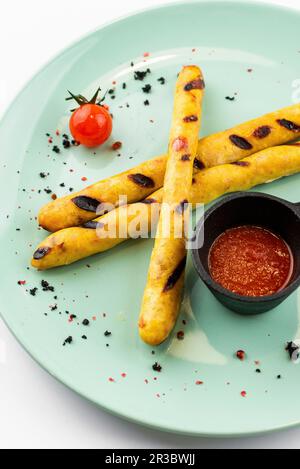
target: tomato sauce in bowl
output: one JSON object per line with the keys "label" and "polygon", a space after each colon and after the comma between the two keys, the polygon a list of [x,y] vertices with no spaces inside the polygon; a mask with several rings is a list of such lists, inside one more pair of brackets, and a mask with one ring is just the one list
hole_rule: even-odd
{"label": "tomato sauce in bowl", "polygon": [[209,254],[209,269],[212,279],[226,289],[236,294],[251,297],[258,297],[271,295],[280,291],[286,287],[290,282],[293,272],[294,263],[292,251],[288,245],[281,237],[266,229],[256,226],[247,225],[234,228],[228,229],[216,239],[211,248]]}

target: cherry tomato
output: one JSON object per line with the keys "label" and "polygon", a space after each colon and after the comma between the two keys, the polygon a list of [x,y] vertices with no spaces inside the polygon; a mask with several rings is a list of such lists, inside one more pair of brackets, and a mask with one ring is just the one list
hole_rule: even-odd
{"label": "cherry tomato", "polygon": [[113,125],[111,116],[107,110],[104,107],[97,104],[89,103],[83,104],[72,114],[70,121],[70,130],[75,140],[81,144],[90,148],[98,146],[108,140],[112,132]]}

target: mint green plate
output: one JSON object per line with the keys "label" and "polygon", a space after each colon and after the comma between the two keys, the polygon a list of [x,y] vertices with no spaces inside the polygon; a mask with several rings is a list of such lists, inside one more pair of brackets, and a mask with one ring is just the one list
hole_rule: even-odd
{"label": "mint green plate", "polygon": [[[39,273],[28,267],[33,250],[46,234],[37,228],[35,217],[40,206],[50,200],[47,186],[60,197],[72,187],[77,190],[86,185],[80,178],[87,177],[89,183],[117,173],[166,150],[176,74],[183,64],[196,63],[202,66],[207,84],[202,134],[206,135],[290,104],[298,93],[300,72],[299,36],[300,14],[292,10],[256,4],[208,1],[171,5],[137,14],[106,26],[67,49],[38,74],[15,100],[0,126],[1,182],[0,186],[1,208],[0,252],[2,265],[0,300],[0,311],[8,326],[30,354],[55,377],[86,398],[109,411],[136,422],[164,430],[194,435],[224,436],[254,434],[292,426],[300,422],[299,390],[300,376],[298,367],[291,363],[284,349],[285,341],[300,338],[300,315],[298,292],[271,313],[257,317],[240,317],[222,307],[199,280],[190,261],[188,265],[186,292],[181,315],[172,338],[152,355],[152,350],[140,342],[137,332],[137,320],[152,244],[149,240],[130,241],[111,251],[65,268]],[[99,84],[105,91],[115,79],[116,83],[116,99],[106,98],[114,117],[114,133],[109,143],[95,152],[79,147],[54,153],[46,137],[47,131],[53,135],[54,144],[61,146],[62,139],[54,131],[67,132],[70,105],[64,101],[67,89],[91,95]],[[300,175],[263,186],[258,189],[293,201],[300,201]],[[133,70],[152,69],[144,82],[154,86],[150,95],[141,92],[142,82],[133,80]],[[121,157],[110,149],[111,142],[122,140]],[[43,278],[55,287],[55,292],[43,292],[40,283]],[[238,349],[246,350],[247,359],[242,363],[233,356]],[[153,372],[152,365],[157,361],[164,368],[160,374]],[[179,342],[176,333],[185,330],[185,339]],[[64,339],[73,336],[73,343],[63,347]],[[87,328],[81,324],[85,317],[92,321]],[[66,311],[77,316],[71,323]],[[166,77],[166,84],[162,85],[156,80]],[[39,289],[33,297],[29,291],[35,287]],[[42,172],[50,174],[44,179],[38,175]],[[226,100],[225,96],[235,96],[235,101]],[[109,338],[103,334],[107,331],[113,332]],[[151,106],[143,106],[148,97]]]}

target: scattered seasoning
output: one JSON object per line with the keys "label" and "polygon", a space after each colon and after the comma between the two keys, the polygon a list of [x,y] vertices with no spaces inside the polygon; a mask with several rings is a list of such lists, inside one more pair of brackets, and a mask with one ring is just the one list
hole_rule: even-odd
{"label": "scattered seasoning", "polygon": [[149,52],[145,52],[143,55],[145,59],[146,58],[150,56],[150,53]]}
{"label": "scattered seasoning", "polygon": [[56,145],[55,145],[52,150],[54,153],[59,154],[60,154],[60,150],[58,146]]}
{"label": "scattered seasoning", "polygon": [[202,381],[198,381],[200,380],[196,381],[196,383],[195,384],[199,386],[199,385],[203,385],[205,383]]}
{"label": "scattered seasoning", "polygon": [[43,280],[42,279],[41,284],[42,288],[44,292],[50,291],[53,292],[55,291],[54,287],[50,285],[47,281]]}
{"label": "scattered seasoning", "polygon": [[256,369],[256,373],[260,374],[261,372],[261,370],[260,369]]}
{"label": "scattered seasoning", "polygon": [[83,335],[82,338],[83,340],[87,340],[87,336]]}
{"label": "scattered seasoning", "polygon": [[113,334],[111,332],[107,331],[104,333],[105,338],[106,337],[109,337]]}
{"label": "scattered seasoning", "polygon": [[70,336],[64,341],[63,346],[67,346],[65,345],[70,344],[68,345],[72,344],[73,340],[73,337],[71,336]]}
{"label": "scattered seasoning", "polygon": [[122,373],[121,376],[122,378],[126,378],[127,376],[127,374],[126,373]]}
{"label": "scattered seasoning", "polygon": [[88,319],[84,319],[82,323],[84,326],[88,326],[90,323]]}
{"label": "scattered seasoning", "polygon": [[145,100],[144,103],[145,106],[149,106],[150,104],[149,100]]}
{"label": "scattered seasoning", "polygon": [[235,97],[226,96],[225,99],[229,101],[235,101]]}
{"label": "scattered seasoning", "polygon": [[149,381],[146,379],[144,380],[145,384],[149,384]]}
{"label": "scattered seasoning", "polygon": [[152,369],[153,367],[153,371],[160,373],[162,370],[162,366],[160,365],[156,362],[153,366]]}
{"label": "scattered seasoning", "polygon": [[51,196],[52,200],[56,200],[57,199],[57,195],[56,194],[52,194]]}
{"label": "scattered seasoning", "polygon": [[236,352],[236,356],[239,360],[244,361],[246,356],[246,353],[242,350],[240,350]]}
{"label": "scattered seasoning", "polygon": [[241,396],[245,398],[247,396],[247,392],[246,391],[242,391],[241,394]]}
{"label": "scattered seasoning", "polygon": [[113,151],[117,151],[121,149],[122,147],[122,142],[118,141],[116,142],[112,145],[112,149]]}
{"label": "scattered seasoning", "polygon": [[49,173],[47,174],[43,172],[42,171],[39,175],[40,177],[44,179],[45,178],[49,175]]}
{"label": "scattered seasoning", "polygon": [[298,345],[291,341],[292,342],[288,342],[285,348],[285,349],[288,353],[290,357],[291,361],[297,361],[299,357],[299,354],[300,348]]}
{"label": "scattered seasoning", "polygon": [[87,180],[87,177],[83,177],[80,179],[84,182],[88,181]]}
{"label": "scattered seasoning", "polygon": [[56,311],[58,309],[57,305],[54,305],[50,306],[51,311]]}
{"label": "scattered seasoning", "polygon": [[70,148],[71,146],[71,141],[70,143],[69,139],[64,138],[62,142],[63,147],[66,149]]}
{"label": "scattered seasoning", "polygon": [[26,285],[26,281],[19,280],[18,283],[18,285],[22,286]]}
{"label": "scattered seasoning", "polygon": [[150,84],[146,84],[142,89],[142,90],[144,93],[149,94],[151,92],[152,86]]}
{"label": "scattered seasoning", "polygon": [[127,84],[125,83],[124,84],[123,82],[122,87],[124,91],[127,87]]}
{"label": "scattered seasoning", "polygon": [[252,68],[248,68],[247,71],[248,73],[252,73],[253,71],[253,69]]}
{"label": "scattered seasoning", "polygon": [[177,334],[177,339],[182,341],[183,339],[184,341],[185,333],[183,331],[179,331]]}
{"label": "scattered seasoning", "polygon": [[281,374],[280,376],[279,374],[277,377],[278,380],[281,380],[282,378]]}
{"label": "scattered seasoning", "polygon": [[135,71],[134,74],[134,79],[139,81],[143,81],[147,75],[151,73],[151,70],[149,68],[145,71]]}
{"label": "scattered seasoning", "polygon": [[156,81],[160,82],[161,85],[164,85],[166,83],[166,79],[163,77],[161,77]]}
{"label": "scattered seasoning", "polygon": [[36,296],[36,294],[38,290],[38,288],[34,288],[29,290],[31,296]]}

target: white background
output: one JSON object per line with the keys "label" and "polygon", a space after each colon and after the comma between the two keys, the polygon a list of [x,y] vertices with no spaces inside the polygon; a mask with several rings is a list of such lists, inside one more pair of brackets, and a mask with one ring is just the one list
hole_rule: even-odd
{"label": "white background", "polygon": [[[25,353],[0,320],[0,448],[104,448],[111,449],[130,448],[275,448],[300,448],[300,428],[258,438],[219,440],[180,437],[145,429],[118,419],[109,415],[85,401],[57,382],[45,372]],[[167,0],[86,0],[82,3],[71,0],[53,0],[49,1],[31,0],[10,0],[1,4],[0,29],[1,73],[0,78],[0,115],[5,110],[21,87],[30,79],[35,72],[60,50],[84,34],[117,17],[147,7],[167,3]],[[300,8],[300,0],[268,0],[268,3],[279,3]]]}

